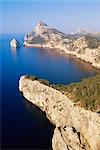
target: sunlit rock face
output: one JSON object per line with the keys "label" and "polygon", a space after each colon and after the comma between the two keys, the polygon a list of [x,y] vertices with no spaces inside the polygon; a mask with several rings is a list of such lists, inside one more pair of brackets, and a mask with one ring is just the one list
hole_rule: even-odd
{"label": "sunlit rock face", "polygon": [[100,41],[93,37],[89,36],[83,36],[81,37],[76,40],[75,39],[74,45],[79,48],[81,49],[81,48],[85,49],[83,48],[98,48],[100,45]]}
{"label": "sunlit rock face", "polygon": [[40,21],[37,23],[37,25],[34,30],[36,35],[39,35],[44,33],[48,28],[48,26],[44,23]]}
{"label": "sunlit rock face", "polygon": [[10,41],[10,46],[16,48],[20,46],[19,42],[18,42],[15,38]]}
{"label": "sunlit rock face", "polygon": [[51,122],[52,123],[56,126],[53,136],[52,141],[52,146],[53,150],[99,150],[100,148],[100,115],[90,110],[86,110],[83,108],[78,107],[80,106],[75,106],[75,103],[73,102],[65,95],[53,88],[45,85],[36,80],[32,80],[26,77],[27,76],[23,76],[20,78],[19,85],[19,89],[23,94],[24,97],[32,103],[39,107],[42,110],[46,113],[46,115]]}

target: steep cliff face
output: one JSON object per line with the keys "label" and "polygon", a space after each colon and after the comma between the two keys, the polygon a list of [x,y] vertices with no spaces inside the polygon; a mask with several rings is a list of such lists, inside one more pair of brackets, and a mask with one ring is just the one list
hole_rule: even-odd
{"label": "steep cliff face", "polygon": [[[98,33],[91,34],[87,32],[83,31],[85,32],[80,31],[79,33],[75,34],[73,34],[67,35],[53,28],[50,28],[49,26],[42,22],[38,22],[38,23],[31,33],[26,36],[25,36],[24,40],[25,38],[24,44],[25,46],[40,47],[53,49],[57,49],[62,51],[68,54],[70,54],[74,55],[79,58],[85,61],[90,63],[95,67],[100,69],[100,58],[97,56],[100,56],[100,51],[98,48],[100,45],[100,34]],[[97,60],[98,58],[98,62]]]}
{"label": "steep cliff face", "polygon": [[74,102],[70,101],[70,100],[67,96],[56,90],[51,87],[45,85],[36,80],[33,81],[25,76],[20,77],[19,85],[19,89],[23,94],[24,97],[31,102],[42,109],[46,114],[46,115],[52,123],[56,126],[52,140],[52,144],[53,150],[84,150],[82,149],[91,150],[99,150],[100,148],[100,118],[99,114],[96,113],[89,110],[86,110],[77,106],[75,106]]}

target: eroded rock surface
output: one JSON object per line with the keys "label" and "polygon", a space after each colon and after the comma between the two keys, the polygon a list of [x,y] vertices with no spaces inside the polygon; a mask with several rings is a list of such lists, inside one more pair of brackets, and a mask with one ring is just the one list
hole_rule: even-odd
{"label": "eroded rock surface", "polygon": [[42,109],[46,114],[48,118],[56,127],[54,131],[53,139],[52,140],[52,144],[53,150],[84,150],[82,149],[89,150],[99,150],[100,148],[100,118],[99,114],[96,113],[89,110],[86,110],[77,106],[75,106],[74,102],[70,101],[70,100],[67,96],[56,90],[51,87],[45,85],[36,80],[33,81],[25,76],[20,77],[19,85],[19,89],[23,94],[24,97],[31,102]]}

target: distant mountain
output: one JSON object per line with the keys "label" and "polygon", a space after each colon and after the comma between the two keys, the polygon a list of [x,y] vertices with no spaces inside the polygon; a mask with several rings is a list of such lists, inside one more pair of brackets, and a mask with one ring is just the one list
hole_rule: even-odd
{"label": "distant mountain", "polygon": [[42,34],[53,34],[51,33],[56,34],[63,36],[67,36],[63,33],[62,33],[59,31],[53,28],[51,28],[46,24],[43,22],[39,21],[37,24],[37,26],[33,29],[35,30],[33,30],[36,35],[41,35],[42,37]]}
{"label": "distant mountain", "polygon": [[57,49],[62,51],[68,54],[70,54],[74,55],[79,58],[90,63],[95,67],[99,68],[100,70],[100,33],[96,32],[93,32],[93,33],[87,30],[78,29],[77,32],[73,33],[74,34],[67,35],[55,29],[50,27],[46,24],[43,22],[39,21],[33,30],[33,31],[26,35],[25,34],[24,40],[24,44],[25,46],[38,47],[48,48],[53,49]]}
{"label": "distant mountain", "polygon": [[100,39],[100,32],[93,32],[89,30],[86,30],[78,28],[76,31],[71,33],[73,35],[77,37],[83,36],[86,35],[93,36],[97,38],[98,39]]}
{"label": "distant mountain", "polygon": [[53,28],[51,28],[46,24],[40,21],[39,21],[31,33],[29,33],[26,37],[25,35],[25,39],[28,43],[35,44],[39,43],[40,44],[46,43],[50,42],[49,43],[53,41],[56,43],[60,42],[62,40],[66,42],[68,42],[71,38],[69,37],[65,34]]}

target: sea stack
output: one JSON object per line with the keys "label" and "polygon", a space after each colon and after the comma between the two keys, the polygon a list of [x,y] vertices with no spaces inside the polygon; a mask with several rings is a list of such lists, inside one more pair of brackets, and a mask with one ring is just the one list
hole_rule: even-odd
{"label": "sea stack", "polygon": [[10,46],[16,48],[20,46],[19,42],[18,42],[15,38],[10,41]]}

